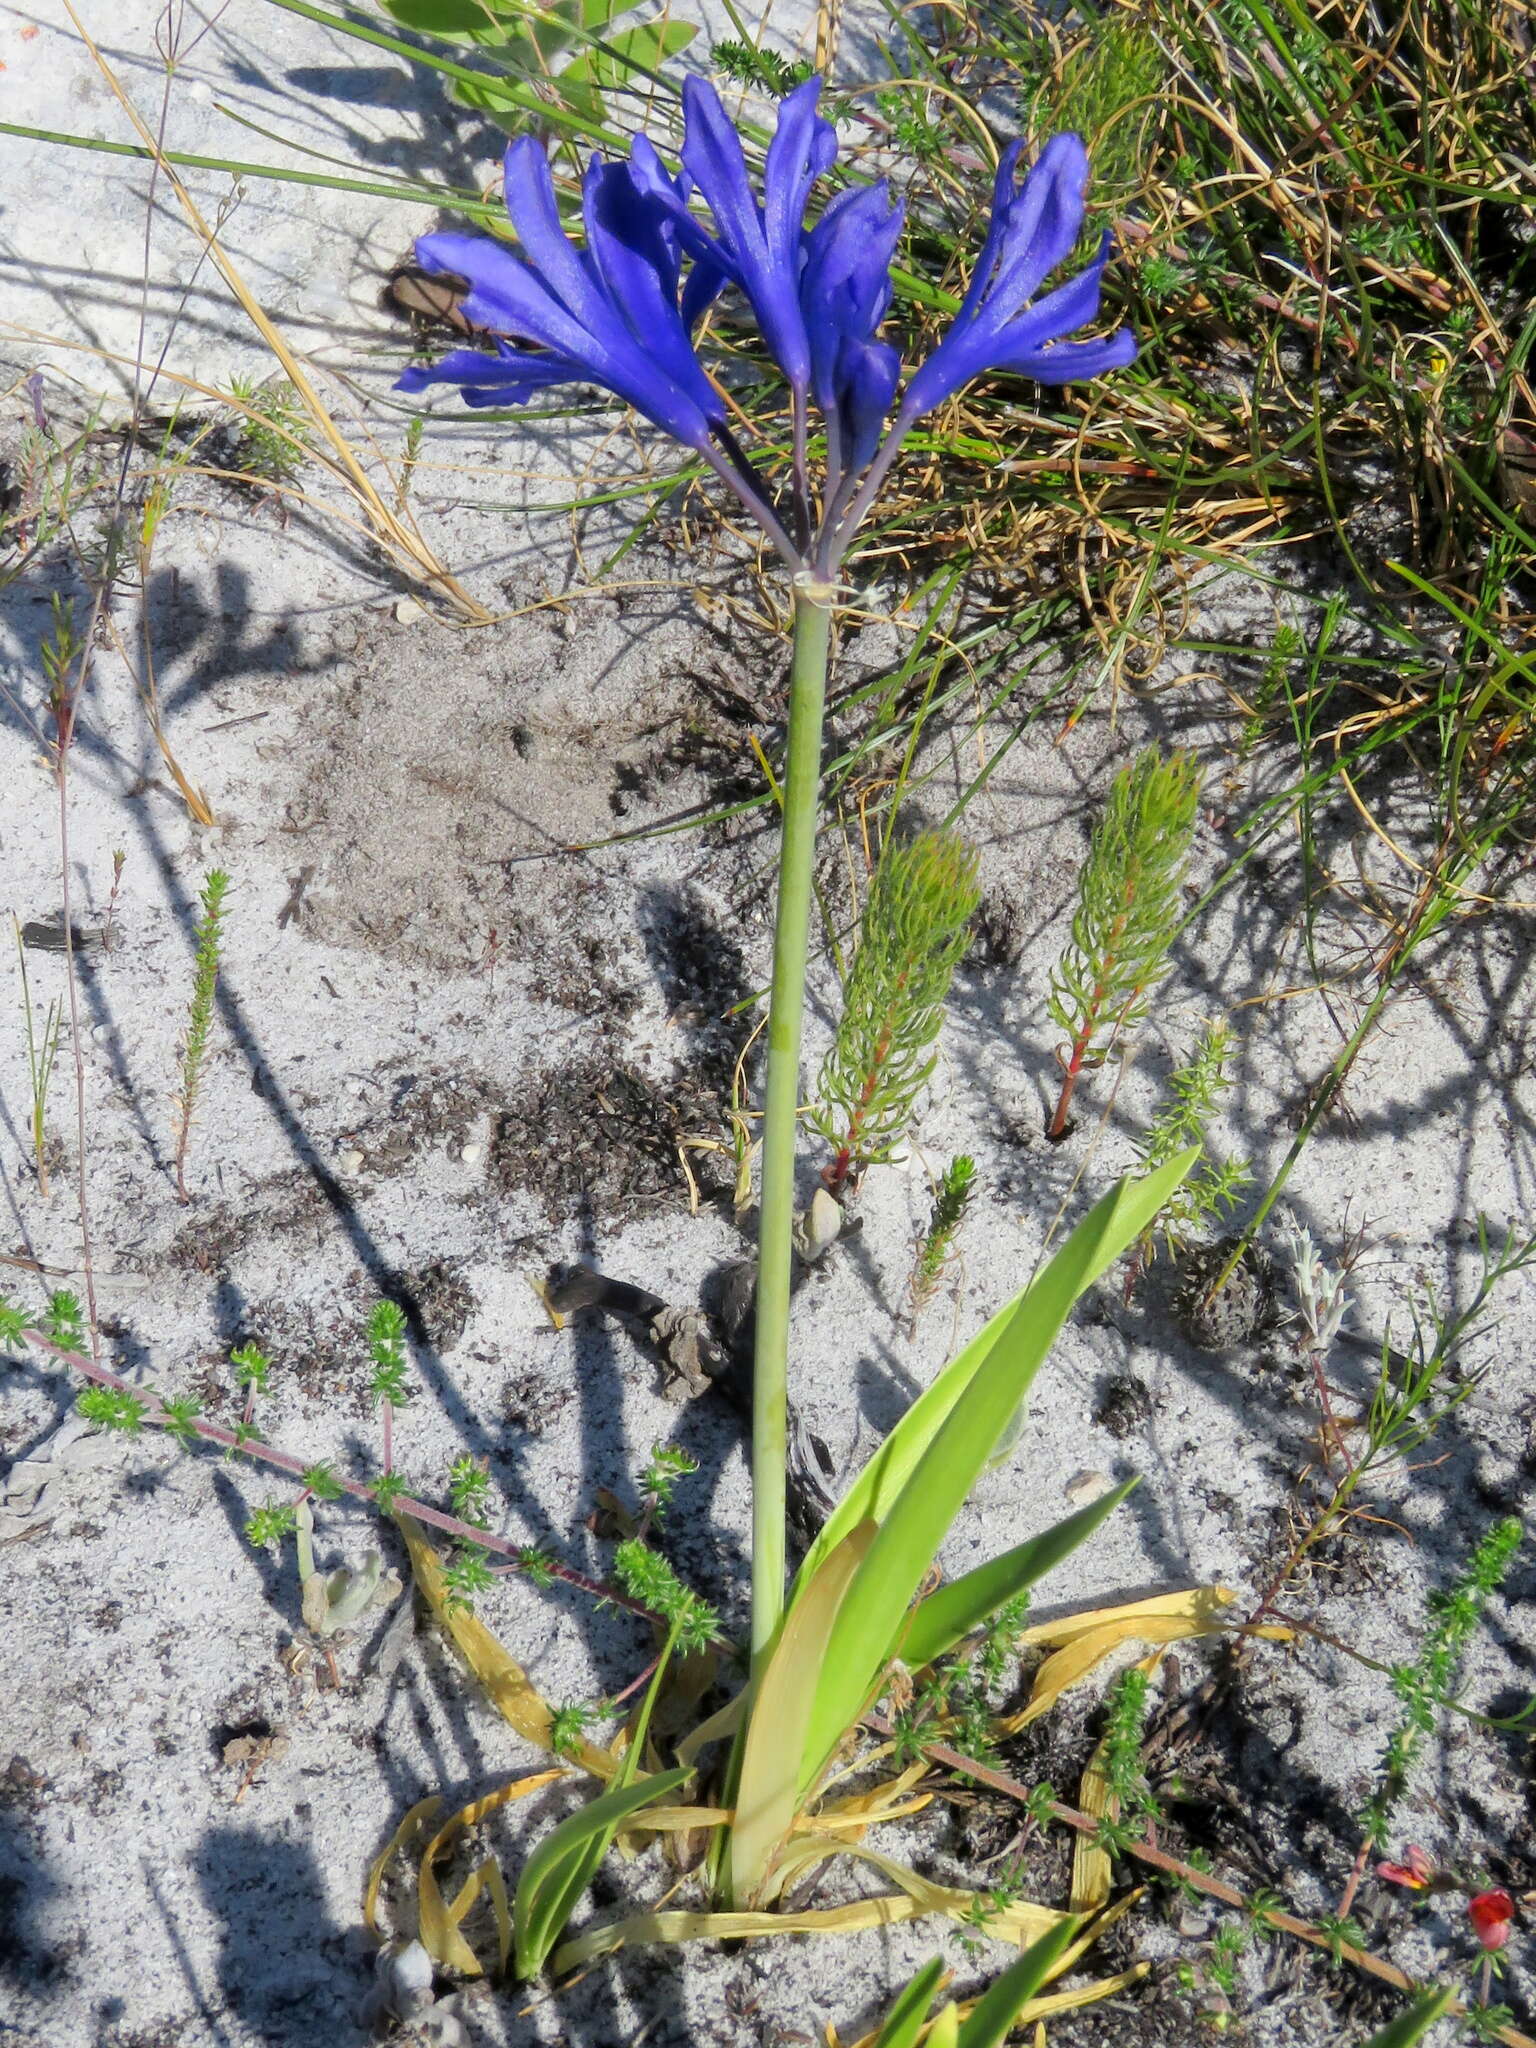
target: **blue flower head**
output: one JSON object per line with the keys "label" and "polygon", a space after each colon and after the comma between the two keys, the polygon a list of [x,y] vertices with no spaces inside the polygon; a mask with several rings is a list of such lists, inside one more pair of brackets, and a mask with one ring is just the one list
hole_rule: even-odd
{"label": "blue flower head", "polygon": [[[1089,159],[1076,135],[1055,136],[1020,181],[1021,144],[1007,148],[997,171],[989,230],[963,302],[938,346],[901,390],[901,358],[880,333],[892,300],[891,268],[903,219],[884,182],[838,191],[807,226],[812,189],[836,161],[836,134],[817,109],[821,81],[810,79],[782,101],[757,197],[739,136],[709,84],[687,80],[680,174],[671,174],[647,139],[636,137],[627,162],[590,161],[583,186],[584,247],[576,249],[561,229],[549,163],[533,139],[519,138],[505,155],[505,200],[522,254],[486,237],[439,232],[417,242],[417,260],[425,269],[465,279],[464,317],[496,338],[494,353],[459,348],[433,367],[407,370],[400,389],[455,382],[470,405],[516,405],[549,385],[584,382],[605,388],[703,457],[746,506],[793,568],[831,576],[911,426],[980,375],[1002,372],[1060,385],[1128,365],[1137,349],[1129,329],[1087,341],[1070,338],[1097,319],[1110,238],[1077,274],[1041,292],[1074,249],[1082,226]],[[748,300],[767,350],[788,382],[796,452],[789,510],[782,521],[770,487],[730,432],[724,402],[698,359],[692,334],[704,311],[727,284]],[[822,416],[828,457],[818,512],[811,502],[804,457],[811,406]]]}

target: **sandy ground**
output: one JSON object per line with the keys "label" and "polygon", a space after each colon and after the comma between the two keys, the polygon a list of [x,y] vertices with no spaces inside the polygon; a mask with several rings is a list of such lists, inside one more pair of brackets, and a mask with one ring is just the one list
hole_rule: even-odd
{"label": "sandy ground", "polygon": [[[676,1137],[716,1135],[741,1030],[725,1014],[766,980],[772,841],[761,816],[563,855],[555,850],[696,814],[760,788],[749,736],[772,739],[785,659],[729,546],[684,553],[675,524],[595,591],[586,581],[624,530],[547,511],[621,450],[561,422],[489,444],[444,404],[413,488],[428,537],[499,624],[467,631],[338,526],[209,479],[183,481],[146,586],[114,607],[127,646],[150,629],[168,745],[217,820],[199,827],[171,782],[125,660],[102,648],[70,776],[67,860],[77,923],[100,929],[117,849],[126,854],[111,950],[85,956],[80,983],[85,1163],[104,1345],[123,1368],[232,1420],[231,1345],[255,1339],[277,1364],[265,1425],[279,1444],[369,1470],[378,1452],[361,1326],[381,1293],[407,1308],[418,1397],[399,1425],[401,1466],[427,1491],[464,1452],[490,1460],[498,1528],[602,1575],[612,1546],[589,1526],[601,1487],[621,1496],[654,1441],[680,1441],[699,1459],[668,1531],[672,1557],[739,1625],[745,1594],[746,1477],[736,1419],[715,1396],[681,1404],[630,1331],[589,1318],[555,1333],[533,1289],[554,1260],[581,1259],[685,1302],[741,1241],[701,1154],[705,1200],[691,1209]],[[241,1528],[269,1490],[257,1474],[161,1442],[71,1437],[69,1380],[35,1359],[0,1364],[6,1694],[0,1723],[0,2038],[31,2044],[339,2044],[361,2039],[373,1948],[359,1916],[365,1870],[414,1800],[467,1799],[534,1763],[428,1631],[387,1676],[370,1663],[382,1620],[342,1651],[339,1690],[282,1663],[300,1623],[292,1557],[252,1552]],[[1212,761],[1192,883],[1214,879],[1272,772],[1261,757],[1225,783],[1231,736],[1217,679],[1093,706],[1061,739],[1046,659],[1005,722],[959,717],[930,745],[918,808],[934,819],[1005,740],[1014,740],[965,820],[980,845],[994,939],[967,958],[909,1160],[869,1176],[861,1228],[797,1299],[795,1393],[842,1471],[853,1467],[961,1339],[1026,1280],[1060,1211],[1072,1218],[1126,1165],[1167,1074],[1212,1013],[1232,1015],[1241,1050],[1220,1144],[1268,1175],[1357,1011],[1308,993],[1294,839],[1283,833],[1191,927],[1130,1071],[1087,1089],[1081,1135],[1056,1151],[1040,1142],[1056,1034],[1043,1007],[1095,805],[1114,767],[1149,735],[1192,745]],[[1085,1302],[1043,1377],[1019,1453],[980,1485],[943,1558],[954,1571],[1064,1512],[1084,1474],[1143,1475],[1133,1502],[1039,1594],[1042,1614],[1171,1585],[1222,1582],[1251,1600],[1285,1552],[1288,1502],[1314,1450],[1314,1411],[1282,1333],[1217,1354],[1188,1344],[1159,1271],[1128,1306],[1115,1284]],[[1366,1229],[1354,1328],[1374,1338],[1431,1287],[1462,1299],[1477,1275],[1475,1219],[1523,1227],[1533,1171],[1529,931],[1496,916],[1464,927],[1405,985],[1291,1184],[1289,1207],[1329,1251]],[[1192,1769],[1212,1839],[1312,1913],[1337,1898],[1392,1707],[1389,1680],[1316,1643],[1266,1654]],[[480,2039],[610,2044],[852,2037],[917,1962],[942,1947],[968,1982],[985,1971],[938,1925],[838,1941],[626,1956],[553,2000],[497,1994],[469,2014]],[[1377,1523],[1341,1544],[1305,1591],[1331,1633],[1383,1662],[1408,1650],[1425,1601],[1497,1515],[1528,1512],[1533,1473],[1532,1282],[1515,1276],[1474,1362],[1491,1368],[1418,1471],[1387,1476]],[[360,375],[348,405],[398,451],[404,422],[382,398],[402,345],[371,303],[411,215],[310,195],[237,213],[295,342]],[[38,743],[38,644],[66,571],[50,558],[5,595],[0,631],[0,901],[26,923],[62,911],[57,790]],[[72,334],[130,350],[143,177],[55,156],[68,166],[11,262]],[[408,74],[388,104],[325,75],[321,32],[256,9],[224,18],[175,104],[201,147],[222,82],[298,105],[380,150],[408,126],[434,166],[441,114]],[[1523,1890],[1534,1882],[1519,1745],[1462,1727],[1417,1777],[1403,1835]],[[70,1275],[82,1267],[74,1071],[61,1060],[49,1112],[52,1197],[32,1172],[19,980],[0,1014],[0,1141],[9,1246]],[[586,1699],[629,1683],[650,1653],[638,1621],[510,1580],[485,1610],[551,1700]],[[168,1168],[197,893],[213,865],[233,876],[223,975],[184,1208]],[[905,1289],[932,1172],[961,1149],[976,1155],[982,1186],[953,1285],[909,1333]],[[1363,2038],[1341,1982],[1284,1956],[1249,1968],[1253,2040]],[[1531,1688],[1533,1566],[1524,1553],[1467,1669],[1469,1698],[1510,1703]],[[49,418],[68,426],[100,391],[109,428],[123,411],[108,371],[12,335],[17,373],[43,362]],[[1374,1940],[1416,1970],[1467,1946],[1451,1911],[1420,1918],[1368,1885]],[[252,358],[200,283],[167,361],[209,381]],[[1168,1986],[1052,2040],[1202,2038]],[[843,647],[841,676],[879,672],[915,628],[890,590]],[[1068,1789],[1091,1748],[1088,1695],[1017,1766]],[[980,1876],[960,1825],[922,1823],[888,1843],[955,1882]],[[1402,889],[1353,812],[1323,820],[1323,858]],[[1274,611],[1230,584],[1210,590],[1192,636],[1266,632]],[[663,1890],[653,1861],[601,1878],[594,1918]],[[557,1788],[493,1838],[508,1867],[571,1798]],[[324,1512],[321,1557],[357,1561],[374,1537],[360,1513]],[[77,128],[108,119],[79,57],[54,86]],[[1324,965],[1351,959],[1371,930],[1347,913],[1318,929]],[[248,1786],[225,1744],[268,1730],[287,1742]],[[837,983],[825,959],[814,971],[809,1057],[825,1045]],[[1124,1953],[1168,1953],[1178,1918],[1150,1908]],[[18,451],[32,400],[16,388],[0,413],[1,452]],[[63,994],[58,956],[29,951],[34,1004]],[[1341,1349],[1333,1370],[1346,1399],[1369,1388],[1369,1359]],[[144,25],[114,21],[115,42],[148,77]],[[845,849],[827,846],[828,900],[847,890]],[[1387,818],[1409,846],[1417,823],[1405,799]],[[43,38],[7,58],[9,93]]]}

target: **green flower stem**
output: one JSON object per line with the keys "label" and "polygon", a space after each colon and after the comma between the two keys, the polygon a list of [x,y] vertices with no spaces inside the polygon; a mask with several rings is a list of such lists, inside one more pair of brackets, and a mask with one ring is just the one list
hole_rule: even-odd
{"label": "green flower stem", "polygon": [[833,594],[832,587],[804,575],[797,579],[768,1039],[766,1101],[763,1121],[752,1446],[752,1655],[755,1676],[776,1636],[783,1609],[785,1577],[785,1494],[788,1339],[800,1053]]}

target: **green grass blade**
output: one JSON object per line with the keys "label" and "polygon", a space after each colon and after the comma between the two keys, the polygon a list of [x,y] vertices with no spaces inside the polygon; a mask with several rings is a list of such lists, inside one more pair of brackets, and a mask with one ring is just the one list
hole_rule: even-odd
{"label": "green grass blade", "polygon": [[[158,157],[179,168],[220,172],[236,177],[349,191],[425,207],[446,207],[469,216],[505,220],[505,207],[450,188],[402,182],[390,183],[332,175],[164,149],[158,152],[144,145],[92,137],[9,122],[0,122],[0,133],[61,147],[153,162]],[[255,126],[242,120],[241,126]]]}
{"label": "green grass blade", "polygon": [[989,1989],[975,2006],[959,2032],[957,2048],[1001,2048],[1020,2010],[1049,1980],[1067,1949],[1080,1931],[1081,1921],[1070,1917],[1030,1947]]}
{"label": "green grass blade", "polygon": [[945,1974],[945,1967],[942,1959],[934,1958],[919,1971],[893,2002],[871,2048],[914,2048],[927,2022],[928,2011]]}
{"label": "green grass blade", "polygon": [[[1075,1301],[1141,1233],[1195,1164],[1200,1148],[1191,1148],[1163,1167],[1135,1182],[1122,1182],[1103,1197],[1004,1317],[988,1326],[989,1345],[956,1385],[953,1366],[934,1386],[946,1392],[936,1403],[926,1396],[909,1412],[849,1492],[865,1496],[863,1512],[879,1522],[876,1538],[844,1597],[822,1666],[801,1772],[802,1796],[815,1783],[837,1743],[863,1711],[898,1640],[908,1607],[952,1523],[1022,1400]],[[897,1468],[906,1476],[897,1488]]]}
{"label": "green grass blade", "polygon": [[1362,2048],[1407,2048],[1421,2040],[1430,2027],[1445,2014],[1455,1998],[1454,1987],[1442,1987],[1426,1993],[1410,2008],[1372,2035]]}
{"label": "green grass blade", "polygon": [[[1121,1184],[1099,1203],[1031,1287],[1000,1309],[908,1410],[850,1486],[804,1560],[795,1583],[796,1597],[831,1549],[865,1518],[883,1521],[936,1434],[1001,1337],[1019,1319],[1043,1314],[1047,1299],[1060,1304],[1051,1337],[1078,1295],[1093,1283],[1154,1218],[1194,1164],[1193,1151],[1144,1179]],[[1087,1260],[1064,1299],[1061,1291],[1080,1257]]]}
{"label": "green grass blade", "polygon": [[900,1642],[898,1654],[911,1669],[918,1670],[948,1652],[958,1641],[980,1626],[1011,1599],[1037,1581],[1089,1538],[1140,1481],[1135,1478],[995,1559],[940,1587],[917,1607]]}
{"label": "green grass blade", "polygon": [[518,1885],[513,1907],[514,1967],[520,1980],[538,1974],[618,1829],[631,1814],[682,1786],[691,1773],[680,1767],[609,1790],[566,1819],[539,1844],[527,1862]]}

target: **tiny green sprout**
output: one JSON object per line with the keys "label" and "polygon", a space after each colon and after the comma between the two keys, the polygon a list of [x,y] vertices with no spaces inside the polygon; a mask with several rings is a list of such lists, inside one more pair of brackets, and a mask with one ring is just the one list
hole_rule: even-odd
{"label": "tiny green sprout", "polygon": [[214,1000],[220,963],[225,898],[231,878],[223,870],[210,870],[201,893],[201,915],[196,925],[193,986],[181,1056],[181,1076],[174,1144],[174,1163],[178,1199],[184,1203],[190,1200],[185,1177],[187,1153],[201,1088],[212,1026]]}
{"label": "tiny green sprout", "polygon": [[486,1505],[490,1482],[488,1466],[465,1453],[458,1458],[450,1469],[449,1490],[454,1514],[462,1521],[480,1527],[488,1526]]}
{"label": "tiny green sprout", "polygon": [[1153,253],[1144,258],[1140,267],[1140,281],[1149,298],[1162,302],[1183,294],[1188,289],[1192,279],[1192,273],[1183,265],[1163,254]]}
{"label": "tiny green sprout", "polygon": [[[1208,1895],[1180,1871],[1163,1873],[1163,1879],[1177,1895],[1193,1903],[1208,1902]],[[1211,1858],[1208,1852],[1197,1848],[1189,1851],[1185,1858],[1186,1865],[1192,1872],[1207,1873],[1211,1870]]]}
{"label": "tiny green sprout", "polygon": [[558,1706],[551,1716],[550,1747],[556,1755],[572,1759],[578,1754],[585,1729],[601,1719],[601,1710],[590,1703],[574,1702]]}
{"label": "tiny green sprout", "polygon": [[1464,2008],[1460,2021],[1475,2040],[1491,2042],[1498,2040],[1504,2031],[1514,2025],[1515,2015],[1512,2007],[1502,2004],[1489,2005],[1473,2004]]}
{"label": "tiny green sprout", "polygon": [[1429,1623],[1415,1661],[1393,1666],[1391,1683],[1401,1708],[1398,1724],[1389,1737],[1377,1769],[1377,1788],[1361,1813],[1362,1833],[1370,1846],[1380,1846],[1390,1834],[1392,1815],[1405,1792],[1422,1743],[1434,1731],[1440,1710],[1453,1699],[1463,1654],[1481,1622],[1486,1605],[1500,1585],[1525,1534],[1519,1519],[1509,1516],[1481,1537],[1460,1576],[1449,1589],[1431,1595],[1426,1604]]}
{"label": "tiny green sprout", "polygon": [[1144,1834],[1148,1820],[1160,1817],[1160,1807],[1147,1781],[1143,1758],[1144,1727],[1150,1701],[1150,1680],[1146,1672],[1134,1666],[1121,1673],[1109,1691],[1103,1741],[1105,1778],[1133,1839]]}
{"label": "tiny green sprout", "polygon": [[949,1704],[952,1745],[964,1755],[984,1764],[996,1764],[998,1758],[992,1732],[993,1715],[984,1691],[975,1681],[972,1673],[966,1672],[959,1677],[951,1693]]}
{"label": "tiny green sprout", "polygon": [[233,1349],[230,1354],[230,1361],[235,1370],[237,1384],[253,1395],[265,1395],[269,1392],[271,1361],[254,1343],[249,1342]]}
{"label": "tiny green sprout", "polygon": [[931,1673],[917,1686],[908,1702],[893,1715],[893,1757],[899,1769],[917,1760],[928,1746],[942,1738],[941,1716],[947,1709],[952,1681],[952,1668],[942,1668]]}
{"label": "tiny green sprout", "polygon": [[1003,1605],[987,1624],[985,1635],[976,1655],[976,1669],[984,1686],[993,1690],[1001,1683],[1010,1660],[1017,1651],[1018,1639],[1027,1619],[1031,1596],[1026,1588]]}
{"label": "tiny green sprout", "polygon": [[641,1478],[639,1491],[651,1520],[659,1523],[671,1505],[672,1496],[678,1482],[698,1470],[698,1461],[679,1446],[672,1444],[658,1444],[653,1449]]}
{"label": "tiny green sprout", "polygon": [[1118,1816],[1105,1813],[1099,1817],[1092,1839],[1095,1845],[1112,1856],[1123,1855],[1142,1838],[1143,1828],[1138,1819]]}
{"label": "tiny green sprout", "polygon": [[539,1591],[548,1591],[555,1582],[552,1560],[548,1554],[533,1546],[525,1546],[516,1552],[516,1563]]}
{"label": "tiny green sprout", "polygon": [[477,1545],[461,1540],[452,1559],[444,1569],[443,1577],[446,1589],[445,1605],[449,1612],[472,1611],[475,1597],[493,1588],[495,1582],[488,1564],[489,1553]]}
{"label": "tiny green sprout", "polygon": [[1048,1781],[1042,1781],[1032,1787],[1024,1803],[1024,1809],[1032,1823],[1037,1827],[1043,1827],[1049,1823],[1059,1802],[1055,1787]]}
{"label": "tiny green sprout", "polygon": [[372,1491],[374,1501],[381,1511],[387,1514],[393,1513],[398,1500],[408,1491],[407,1482],[397,1471],[383,1474],[373,1482]]}
{"label": "tiny green sprout", "polygon": [[409,1397],[409,1391],[405,1383],[407,1364],[405,1349],[407,1325],[404,1313],[397,1303],[382,1299],[375,1304],[368,1318],[367,1337],[374,1368],[370,1389],[375,1401],[387,1401],[394,1407],[404,1406]]}
{"label": "tiny green sprout", "polygon": [[[1232,1081],[1226,1070],[1231,1051],[1231,1032],[1224,1023],[1208,1023],[1193,1056],[1170,1073],[1163,1103],[1137,1147],[1144,1171],[1151,1171],[1193,1145],[1204,1147],[1208,1122]],[[1200,1159],[1140,1240],[1141,1257],[1150,1259],[1159,1233],[1171,1252],[1179,1250],[1200,1227],[1220,1220],[1234,1206],[1253,1176],[1244,1162],[1231,1159],[1215,1161],[1202,1149]]]}
{"label": "tiny green sprout", "polygon": [[53,1343],[66,1350],[80,1350],[86,1342],[84,1312],[78,1297],[72,1291],[60,1289],[51,1294],[42,1327]]}
{"label": "tiny green sprout", "polygon": [[956,1237],[975,1194],[975,1162],[970,1156],[958,1154],[944,1169],[936,1185],[931,1213],[923,1238],[919,1244],[909,1289],[914,1317],[927,1305],[956,1257]]}
{"label": "tiny green sprout", "polygon": [[[992,1884],[973,1893],[964,1914],[963,1926],[984,1934],[992,1921],[1022,1896],[1025,1888],[1025,1876],[1021,1860],[1013,1859],[999,1872]],[[968,1933],[961,1933],[957,1937],[962,1948],[968,1954],[974,1956],[981,1952],[982,1945]]]}
{"label": "tiny green sprout", "polygon": [[1286,1902],[1280,1893],[1272,1889],[1262,1888],[1250,1895],[1247,1904],[1250,1927],[1255,1937],[1261,1940],[1272,1939],[1276,1931],[1272,1915],[1285,1910]]}
{"label": "tiny green sprout", "polygon": [[713,68],[736,83],[756,88],[772,98],[782,99],[812,75],[812,66],[802,61],[788,60],[769,48],[758,49],[743,41],[727,39],[714,43],[711,52]]}
{"label": "tiny green sprout", "polygon": [[82,1392],[76,1402],[77,1411],[89,1421],[101,1428],[126,1434],[138,1434],[147,1411],[147,1403],[126,1389],[91,1387]]}
{"label": "tiny green sprout", "polygon": [[5,1298],[0,1296],[0,1345],[9,1348],[20,1348],[24,1333],[29,1326],[28,1318]]}
{"label": "tiny green sprout", "polygon": [[641,1541],[632,1537],[619,1545],[615,1552],[614,1569],[624,1590],[670,1624],[675,1634],[677,1648],[684,1654],[705,1648],[718,1632],[718,1618],[712,1608],[683,1584],[667,1561]]}
{"label": "tiny green sprout", "polygon": [[1365,1935],[1358,1923],[1347,1917],[1334,1914],[1320,1916],[1316,1924],[1319,1933],[1323,1935],[1333,1964],[1337,1967],[1342,1964],[1344,1947],[1363,1949],[1365,1945]]}
{"label": "tiny green sprout", "polygon": [[288,484],[297,476],[309,446],[310,429],[307,415],[294,384],[280,377],[260,384],[254,378],[232,377],[229,392],[241,410],[240,440],[232,466],[249,477],[276,484]]}
{"label": "tiny green sprout", "polygon": [[246,1539],[255,1547],[263,1547],[280,1542],[296,1530],[296,1509],[292,1504],[269,1502],[250,1514],[245,1527]]}
{"label": "tiny green sprout", "polygon": [[324,1501],[335,1500],[341,1496],[343,1489],[328,1463],[320,1462],[306,1469],[301,1476],[301,1484],[315,1499]]}
{"label": "tiny green sprout", "polygon": [[200,1404],[190,1396],[172,1400],[162,1400],[158,1422],[163,1429],[186,1449],[196,1439],[195,1421],[201,1410]]}

